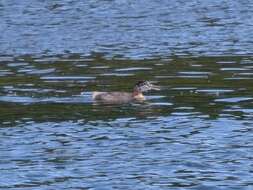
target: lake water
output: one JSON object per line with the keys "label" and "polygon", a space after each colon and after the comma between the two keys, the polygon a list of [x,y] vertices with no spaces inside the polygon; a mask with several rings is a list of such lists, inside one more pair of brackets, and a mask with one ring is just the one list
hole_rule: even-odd
{"label": "lake water", "polygon": [[[175,189],[220,190],[243,189],[249,190],[253,188],[253,65],[253,2],[245,0],[239,1],[161,1],[142,1],[134,2],[125,0],[103,1],[84,1],[8,0],[0,3],[0,174],[0,189],[6,190],[83,189],[87,190],[122,189]],[[92,101],[91,97],[92,91],[131,91],[138,80],[149,80],[162,87],[161,91],[146,93],[147,101],[124,104],[100,104]]]}

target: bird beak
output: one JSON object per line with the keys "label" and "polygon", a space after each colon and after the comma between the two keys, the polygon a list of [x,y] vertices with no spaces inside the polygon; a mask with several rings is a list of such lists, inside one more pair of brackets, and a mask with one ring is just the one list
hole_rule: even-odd
{"label": "bird beak", "polygon": [[151,89],[154,90],[158,91],[162,89],[158,86],[156,85],[154,85],[152,84]]}

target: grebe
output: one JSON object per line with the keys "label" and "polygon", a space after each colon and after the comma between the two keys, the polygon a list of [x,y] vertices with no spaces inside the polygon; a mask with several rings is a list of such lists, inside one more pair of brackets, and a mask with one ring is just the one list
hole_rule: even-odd
{"label": "grebe", "polygon": [[145,99],[143,92],[146,92],[150,90],[160,90],[160,88],[158,86],[154,85],[147,81],[140,81],[136,83],[132,93],[126,92],[98,92],[94,91],[92,96],[93,100],[108,103],[125,103],[133,101],[144,101]]}

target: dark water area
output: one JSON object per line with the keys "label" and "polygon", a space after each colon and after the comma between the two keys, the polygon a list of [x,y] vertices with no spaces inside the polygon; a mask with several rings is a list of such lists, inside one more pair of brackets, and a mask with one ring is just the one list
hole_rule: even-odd
{"label": "dark water area", "polygon": [[[1,171],[0,184],[2,189],[159,189],[212,189],[218,187],[222,189],[245,188],[252,187],[253,108],[253,90],[252,83],[253,57],[208,57],[186,58],[172,57],[166,60],[109,60],[100,56],[88,57],[82,57],[76,54],[69,57],[47,57],[39,58],[26,56],[17,58],[1,57],[0,72],[1,76],[0,107],[0,153],[0,165]],[[91,91],[96,90],[102,90],[112,91],[116,90],[131,91],[135,82],[142,79],[149,80],[157,83],[162,87],[161,91],[147,93],[147,101],[140,103],[135,102],[121,105],[99,104],[91,100]]]}
{"label": "dark water area", "polygon": [[[126,0],[104,1],[54,1],[38,0],[10,1],[0,1],[0,185],[0,189],[28,190],[33,189],[166,189],[180,189],[217,190],[244,189],[249,190],[253,188],[253,94],[253,42],[253,2],[245,0],[239,1],[141,1],[131,2]],[[162,90],[146,93],[147,100],[143,102],[134,102],[123,104],[103,104],[92,101],[92,91],[132,91],[134,84],[140,80],[149,80],[160,86]]]}

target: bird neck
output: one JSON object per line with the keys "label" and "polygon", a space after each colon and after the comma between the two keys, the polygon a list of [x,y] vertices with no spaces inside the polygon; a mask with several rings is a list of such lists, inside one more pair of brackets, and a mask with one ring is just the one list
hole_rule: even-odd
{"label": "bird neck", "polygon": [[142,92],[137,90],[134,90],[132,95],[134,99],[137,99],[144,100],[145,98]]}

